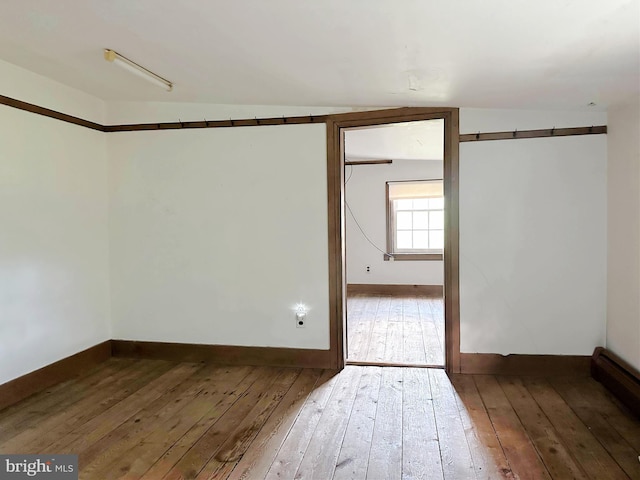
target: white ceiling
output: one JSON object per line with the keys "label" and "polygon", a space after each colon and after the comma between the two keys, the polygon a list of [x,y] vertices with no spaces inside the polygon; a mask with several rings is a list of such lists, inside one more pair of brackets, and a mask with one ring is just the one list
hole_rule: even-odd
{"label": "white ceiling", "polygon": [[345,160],[385,159],[398,160],[433,160],[442,161],[444,153],[444,123],[442,119],[424,121],[406,122],[382,126],[347,130],[345,134]]}
{"label": "white ceiling", "polygon": [[[105,99],[279,105],[343,105],[356,106],[443,105],[472,107],[582,109],[593,100],[600,109],[640,93],[640,0],[261,0],[1,0],[0,5],[0,58]],[[113,49],[176,83],[174,92],[167,93],[103,61],[102,48]]]}

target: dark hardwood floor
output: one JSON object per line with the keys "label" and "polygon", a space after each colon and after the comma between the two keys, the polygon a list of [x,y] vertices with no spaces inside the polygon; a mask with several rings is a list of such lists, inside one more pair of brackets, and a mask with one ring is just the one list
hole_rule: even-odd
{"label": "dark hardwood floor", "polygon": [[348,361],[352,362],[444,366],[444,306],[442,298],[422,296],[390,296],[355,294],[347,298],[347,309]]}
{"label": "dark hardwood floor", "polygon": [[337,375],[329,371],[259,367],[227,367],[198,364],[114,358],[81,377],[51,388],[0,412],[0,453],[79,453],[81,479],[373,479],[481,479],[504,478],[537,479],[640,479],[640,421],[629,414],[601,385],[589,378],[539,378],[447,375],[442,369],[350,366]]}

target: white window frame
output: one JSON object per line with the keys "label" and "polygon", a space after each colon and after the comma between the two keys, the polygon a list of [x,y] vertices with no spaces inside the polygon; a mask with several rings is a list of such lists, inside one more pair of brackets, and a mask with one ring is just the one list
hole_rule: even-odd
{"label": "white window frame", "polygon": [[[386,182],[387,222],[387,250],[394,260],[443,260],[443,248],[421,249],[402,249],[396,248],[397,231],[397,211],[423,211],[427,212],[434,211],[442,211],[444,216],[444,204],[442,209],[433,209],[429,208],[425,209],[397,210],[396,205],[397,199],[391,198],[390,191],[390,184],[407,183],[407,184],[428,183],[439,183],[442,189],[443,180],[439,179],[430,179],[426,180],[398,181],[390,181]],[[444,202],[444,196],[436,195],[421,195],[415,197],[415,199],[430,198],[443,198]],[[441,229],[412,229],[406,231],[424,231],[439,230]],[[385,254],[385,260],[390,260],[389,256]],[[408,197],[404,199],[414,199],[414,197]]]}

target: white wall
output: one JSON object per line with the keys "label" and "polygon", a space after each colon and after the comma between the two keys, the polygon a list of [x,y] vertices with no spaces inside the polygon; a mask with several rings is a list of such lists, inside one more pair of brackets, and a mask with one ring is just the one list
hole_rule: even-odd
{"label": "white wall", "polygon": [[608,233],[609,237],[608,260],[607,347],[640,370],[640,100],[636,97],[627,104],[614,107],[609,111],[608,140]]}
{"label": "white wall", "polygon": [[[461,352],[591,355],[594,347],[604,343],[606,304],[607,140],[605,135],[464,143],[460,147],[460,274]],[[461,109],[461,133],[606,124],[606,114],[571,112],[534,112]]]}
{"label": "white wall", "polygon": [[[327,349],[329,345],[328,301],[328,254],[325,125],[321,124],[223,129],[118,133],[108,137],[110,164],[110,214],[112,313],[114,338],[136,340],[258,346],[274,346]],[[294,309],[299,301],[310,308],[306,329],[295,328]]]}
{"label": "white wall", "polygon": [[[349,180],[346,186],[346,199],[356,219],[366,234],[378,248],[386,251],[387,236],[386,231],[386,193],[385,186],[387,181],[429,179],[443,178],[443,161],[394,160],[392,164],[365,165],[346,168],[345,175]],[[383,254],[368,242],[356,224],[352,215],[346,210],[346,256],[347,284],[398,284],[421,285],[443,285],[443,261],[384,261]],[[370,273],[366,272],[366,265],[370,266]]]}
{"label": "white wall", "polygon": [[[0,105],[0,330],[0,384],[111,338],[109,323],[108,245],[107,224],[107,166],[105,136],[99,132]],[[96,119],[100,117],[102,103],[76,91],[0,62],[0,92],[8,96],[18,92],[21,100],[37,103],[44,99],[42,88],[49,93],[48,107],[61,111],[79,113],[79,104]]]}
{"label": "white wall", "polygon": [[106,118],[106,105],[104,101],[88,94],[29,71],[7,62],[0,60],[0,94],[6,96],[87,120],[103,124]]}

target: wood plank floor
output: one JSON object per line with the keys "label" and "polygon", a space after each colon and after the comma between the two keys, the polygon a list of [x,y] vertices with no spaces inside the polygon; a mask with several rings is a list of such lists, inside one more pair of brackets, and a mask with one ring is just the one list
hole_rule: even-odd
{"label": "wood plank floor", "polygon": [[599,384],[589,378],[540,378],[446,375],[442,369],[350,366],[338,374],[323,370],[256,367],[228,367],[199,364],[113,358],[81,377],[46,390],[0,412],[0,453],[78,453],[82,479],[292,479],[454,479],[640,479],[640,423]]}
{"label": "wood plank floor", "polygon": [[444,366],[444,306],[442,298],[423,296],[376,296],[361,294],[349,295],[347,302],[347,315],[348,361],[352,362],[415,365]]}

